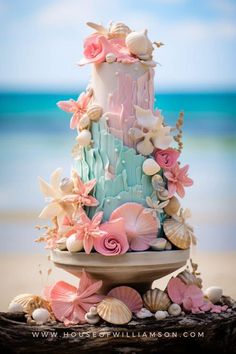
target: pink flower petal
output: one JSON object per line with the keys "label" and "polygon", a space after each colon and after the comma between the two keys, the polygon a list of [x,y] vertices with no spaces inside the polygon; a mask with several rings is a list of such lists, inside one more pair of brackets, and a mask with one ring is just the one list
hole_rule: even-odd
{"label": "pink flower petal", "polygon": [[173,302],[181,305],[184,299],[184,295],[187,288],[187,286],[178,278],[171,278],[168,283],[167,288],[168,294],[170,298]]}

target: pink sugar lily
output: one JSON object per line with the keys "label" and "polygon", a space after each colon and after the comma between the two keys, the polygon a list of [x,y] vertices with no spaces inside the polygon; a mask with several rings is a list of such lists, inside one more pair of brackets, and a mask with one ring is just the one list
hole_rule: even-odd
{"label": "pink sugar lily", "polygon": [[92,190],[96,184],[96,179],[91,180],[85,183],[84,184],[80,177],[74,169],[72,172],[72,179],[74,184],[73,193],[74,194],[66,195],[63,199],[65,202],[74,203],[79,205],[79,207],[84,206],[89,206],[89,207],[93,206],[97,206],[99,203],[96,198],[88,194],[92,191]]}
{"label": "pink sugar lily", "polygon": [[71,99],[67,101],[59,101],[57,104],[58,107],[64,111],[71,113],[73,113],[73,115],[70,122],[70,128],[74,130],[77,126],[83,114],[85,114],[87,109],[88,104],[91,98],[91,96],[90,92],[82,92],[76,101],[72,99]]}
{"label": "pink sugar lily", "polygon": [[189,165],[185,165],[184,167],[180,168],[179,164],[177,162],[174,167],[164,173],[164,175],[167,179],[168,181],[168,185],[169,197],[172,197],[176,192],[182,199],[185,195],[185,192],[184,187],[188,187],[193,185],[193,179],[189,178],[187,173],[189,168]]}
{"label": "pink sugar lily", "polygon": [[94,245],[94,242],[95,238],[104,236],[107,232],[100,229],[99,224],[100,226],[103,216],[103,212],[97,212],[93,217],[91,221],[86,214],[83,209],[81,209],[78,215],[78,219],[75,224],[75,231],[77,234],[78,239],[83,241],[84,251],[88,254],[90,253]]}
{"label": "pink sugar lily", "polygon": [[63,281],[59,281],[53,286],[46,289],[45,292],[46,298],[50,301],[53,312],[55,316],[59,321],[64,322],[65,325],[71,325],[81,323],[86,323],[85,316],[89,309],[93,306],[97,304],[102,300],[102,296],[98,295],[97,292],[102,286],[102,281],[93,281],[83,269],[82,274],[80,280],[79,287],[77,288]]}

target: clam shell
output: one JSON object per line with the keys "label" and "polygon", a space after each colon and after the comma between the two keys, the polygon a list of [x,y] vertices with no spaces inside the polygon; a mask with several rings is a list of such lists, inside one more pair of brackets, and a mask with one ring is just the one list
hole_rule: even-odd
{"label": "clam shell", "polygon": [[78,124],[79,131],[80,130],[82,130],[88,127],[90,123],[90,119],[88,115],[86,114],[84,114],[81,118]]}
{"label": "clam shell", "polygon": [[195,285],[199,287],[200,288],[202,288],[202,279],[198,277],[197,277],[188,271],[186,270],[183,271],[176,276],[185,284],[188,285]]}
{"label": "clam shell", "polygon": [[183,222],[181,222],[174,218],[169,218],[171,219],[166,219],[163,224],[164,232],[169,241],[177,247],[181,249],[187,249],[190,247],[192,238],[194,236],[191,228],[187,227],[189,226]]}
{"label": "clam shell", "polygon": [[101,301],[97,307],[97,311],[100,317],[104,320],[110,323],[115,324],[125,324],[129,322],[132,318],[132,314],[128,307],[121,301],[115,298],[111,297],[108,297]]}
{"label": "clam shell", "polygon": [[163,291],[156,288],[155,289],[151,289],[146,292],[143,296],[143,299],[145,307],[152,312],[155,313],[155,312],[160,310],[164,311],[168,309],[171,303],[171,301],[168,295]]}
{"label": "clam shell", "polygon": [[98,121],[99,119],[102,115],[102,107],[98,105],[94,104],[89,107],[88,106],[87,113],[87,114],[90,120],[94,121]]}
{"label": "clam shell", "polygon": [[168,205],[164,208],[164,211],[170,216],[176,215],[178,212],[180,208],[180,203],[178,199],[174,196],[169,200],[169,201]]}
{"label": "clam shell", "polygon": [[108,294],[108,296],[110,296],[120,300],[121,301],[134,313],[140,311],[143,305],[143,302],[141,297],[138,292],[134,289],[130,287],[126,286],[119,286],[117,287],[112,289]]}
{"label": "clam shell", "polygon": [[110,30],[109,36],[115,38],[125,38],[131,31],[129,27],[123,23],[121,22],[117,22],[113,24],[112,23]]}
{"label": "clam shell", "polygon": [[47,311],[51,312],[51,308],[49,302],[39,296],[31,294],[21,294],[17,296],[11,301],[9,307],[12,303],[19,304],[22,306],[24,312],[31,315],[34,310],[39,308],[43,308],[49,310]]}

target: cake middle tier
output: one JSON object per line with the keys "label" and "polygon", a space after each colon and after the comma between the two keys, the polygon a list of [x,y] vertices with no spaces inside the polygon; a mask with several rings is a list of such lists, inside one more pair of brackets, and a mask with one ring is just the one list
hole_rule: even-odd
{"label": "cake middle tier", "polygon": [[104,211],[104,220],[108,220],[112,212],[121,205],[127,202],[135,202],[146,206],[146,197],[151,195],[153,191],[151,177],[144,174],[142,167],[145,157],[136,153],[136,150],[123,144],[123,141],[113,135],[108,131],[106,119],[103,116],[98,123],[93,123],[92,128],[92,132],[94,143],[93,147],[84,147],[82,157],[76,161],[75,166],[81,178],[85,182],[95,178],[97,182],[93,193],[99,204],[97,208],[88,208],[87,212],[90,217],[94,215],[96,211]]}
{"label": "cake middle tier", "polygon": [[94,64],[92,70],[91,86],[93,90],[93,103],[97,104],[103,108],[104,115],[107,117],[107,122],[110,133],[123,141],[125,145],[133,147],[134,143],[131,139],[128,133],[130,128],[134,126],[136,119],[134,105],[136,105],[144,109],[154,109],[154,85],[153,87],[154,70],[150,67],[139,62],[128,64],[113,62],[115,63],[106,63]]}

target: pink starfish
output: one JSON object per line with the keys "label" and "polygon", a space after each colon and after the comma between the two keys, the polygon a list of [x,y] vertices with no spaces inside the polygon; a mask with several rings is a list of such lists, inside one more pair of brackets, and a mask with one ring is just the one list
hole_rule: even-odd
{"label": "pink starfish", "polygon": [[91,98],[91,96],[90,92],[82,92],[76,101],[72,99],[71,99],[67,101],[59,101],[57,104],[58,107],[63,110],[70,113],[73,113],[73,115],[70,122],[70,127],[71,129],[75,129],[78,124],[80,119],[85,112],[86,114],[87,107],[89,102]]}
{"label": "pink starfish", "polygon": [[89,219],[85,212],[81,209],[78,215],[78,219],[75,224],[75,231],[79,240],[83,240],[83,244],[85,252],[88,254],[90,253],[94,245],[94,240],[95,238],[104,236],[107,232],[100,229],[99,226],[101,223],[103,216],[103,212],[97,212],[92,219],[92,220]]}
{"label": "pink starfish", "polygon": [[102,296],[98,295],[97,292],[102,286],[102,281],[93,281],[83,269],[82,274],[80,280],[79,287],[77,288],[65,282],[61,281],[57,282],[54,286],[46,288],[44,294],[51,304],[53,312],[56,318],[60,321],[64,322],[65,325],[82,323],[86,323],[85,316],[89,309],[93,306],[97,304],[102,300]]}
{"label": "pink starfish", "polygon": [[71,203],[75,203],[79,205],[80,207],[83,206],[89,206],[89,207],[93,206],[97,206],[99,203],[96,198],[90,195],[89,194],[94,187],[96,183],[96,179],[91,180],[85,183],[83,183],[81,179],[75,170],[73,170],[72,173],[72,177],[74,185],[73,194],[69,195],[66,195],[63,199],[63,201]]}
{"label": "pink starfish", "polygon": [[194,181],[190,178],[189,178],[187,173],[189,168],[189,165],[185,165],[184,167],[180,168],[179,164],[177,162],[174,167],[164,173],[164,175],[168,180],[168,185],[169,197],[171,197],[176,193],[182,198],[184,197],[185,193],[184,187],[192,186]]}

